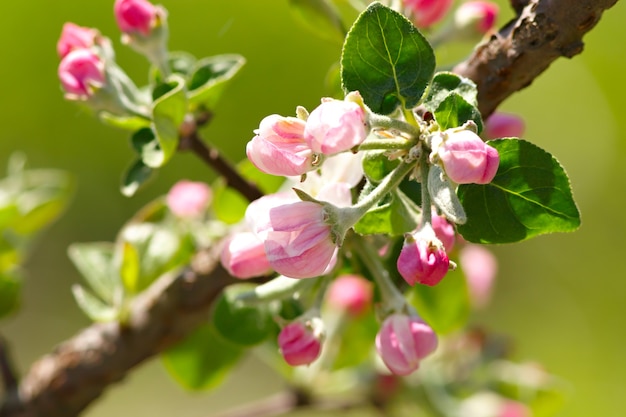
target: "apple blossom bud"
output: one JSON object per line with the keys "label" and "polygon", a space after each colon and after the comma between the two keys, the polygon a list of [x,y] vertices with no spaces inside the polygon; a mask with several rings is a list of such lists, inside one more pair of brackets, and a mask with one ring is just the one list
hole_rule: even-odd
{"label": "apple blossom bud", "polygon": [[531,417],[532,413],[527,406],[519,402],[511,400],[504,400],[502,403],[497,417]]}
{"label": "apple blossom bud", "polygon": [[442,243],[446,251],[449,252],[453,249],[455,242],[456,237],[456,233],[452,224],[445,219],[447,218],[440,216],[433,212],[431,222],[432,227],[437,237]]}
{"label": "apple blossom bud", "polygon": [[121,31],[125,33],[131,33],[138,32],[147,37],[156,24],[159,9],[147,0],[116,0],[114,6],[114,14],[118,25]]}
{"label": "apple blossom bud", "polygon": [[258,130],[255,130],[256,136],[247,144],[246,151],[249,160],[262,171],[273,175],[286,176],[299,176],[313,169],[315,157],[309,145],[305,142],[304,137],[305,122],[299,118],[291,117],[284,117],[277,115],[271,115],[264,118],[261,122]]}
{"label": "apple blossom bud", "polygon": [[209,204],[212,197],[212,193],[210,188],[206,183],[183,180],[176,183],[167,194],[166,201],[169,208],[174,214],[180,217],[196,217],[201,215],[206,209]]}
{"label": "apple blossom bud", "polygon": [[84,49],[92,47],[96,42],[96,37],[100,34],[97,30],[92,28],[82,27],[70,22],[68,22],[63,25],[61,36],[57,43],[57,51],[60,57],[63,58],[73,50],[78,49]]}
{"label": "apple blossom bud", "polygon": [[431,161],[439,159],[443,165],[446,175],[454,182],[460,184],[466,184],[470,183],[481,184],[487,184],[491,182],[497,173],[499,162],[499,155],[496,149],[488,145],[476,134],[469,130],[462,130],[450,129],[440,135],[443,139],[438,147],[431,154]]}
{"label": "apple blossom bud", "polygon": [[352,93],[351,99],[345,100],[324,99],[320,105],[311,112],[306,122],[304,133],[305,140],[313,152],[328,155],[332,155],[349,150],[363,142],[366,138],[369,132],[366,112],[363,107],[353,100],[356,93]]}
{"label": "apple blossom bud", "polygon": [[460,5],[456,11],[454,17],[455,25],[460,32],[468,32],[470,36],[472,32],[479,35],[483,35],[490,31],[493,27],[497,18],[499,11],[498,5],[494,3],[485,1],[469,1]]}
{"label": "apple blossom bud", "polygon": [[245,279],[264,275],[270,273],[272,270],[266,256],[263,242],[256,234],[249,232],[236,233],[228,239],[223,248],[221,254],[221,264],[231,275],[237,278]]}
{"label": "apple blossom bud", "polygon": [[436,350],[438,343],[437,337],[432,328],[417,317],[398,314],[393,314],[385,319],[376,337],[375,343],[377,352],[385,364],[394,375],[408,375],[417,370],[421,361]]}
{"label": "apple blossom bud", "polygon": [[366,311],[371,304],[373,296],[373,283],[358,275],[353,275],[345,274],[337,277],[330,286],[327,293],[327,299],[329,304],[333,307],[347,312],[351,315],[355,317],[359,316]]}
{"label": "apple blossom bud", "polygon": [[332,238],[331,225],[327,223],[324,207],[317,203],[306,201],[300,201],[294,203],[282,205],[269,209],[269,227],[265,233],[264,244],[269,263],[276,272],[292,278],[309,278],[323,275],[334,265],[338,249]]}
{"label": "apple blossom bud", "polygon": [[419,28],[426,28],[438,22],[443,18],[450,8],[453,2],[452,0],[404,0],[404,5],[408,10],[413,19],[414,24]]}
{"label": "apple blossom bud", "polygon": [[405,240],[399,256],[397,260],[397,265],[398,271],[408,284],[412,286],[418,283],[433,286],[440,282],[449,270],[449,258],[441,241],[437,238],[433,229],[428,223],[427,225],[412,233],[405,236]]}
{"label": "apple blossom bud", "polygon": [[497,271],[497,260],[493,253],[481,245],[469,244],[462,248],[459,254],[459,262],[460,266],[463,271],[467,281],[470,299],[474,307],[479,308],[486,306],[491,296],[493,285]]}
{"label": "apple blossom bud", "polygon": [[517,115],[499,112],[496,112],[487,118],[484,129],[484,136],[490,139],[509,137],[522,137],[525,130],[525,124],[523,119]]}
{"label": "apple blossom bud", "polygon": [[278,343],[280,351],[286,362],[292,366],[306,365],[310,364],[318,358],[321,352],[321,340],[323,336],[322,328],[323,324],[319,318],[314,318],[304,323],[300,321],[295,321],[283,327],[278,336]]}
{"label": "apple blossom bud", "polygon": [[105,82],[105,67],[104,63],[96,53],[88,49],[77,49],[70,52],[62,59],[58,69],[58,73],[66,98],[72,100],[86,100],[94,94],[95,90],[104,86]]}

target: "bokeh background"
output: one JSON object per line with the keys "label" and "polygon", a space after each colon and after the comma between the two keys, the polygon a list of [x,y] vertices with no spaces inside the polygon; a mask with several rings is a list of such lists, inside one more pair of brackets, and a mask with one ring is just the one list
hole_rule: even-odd
{"label": "bokeh background", "polygon": [[[570,397],[561,415],[572,417],[623,417],[626,406],[626,268],[624,264],[626,245],[626,132],[624,110],[626,59],[626,2],[622,2],[604,14],[601,23],[585,39],[585,52],[571,60],[560,59],[528,89],[515,94],[501,109],[522,114],[528,125],[526,137],[556,155],[569,173],[584,222],[577,233],[545,236],[521,244],[493,247],[501,262],[494,299],[489,308],[473,317],[472,322],[513,338],[516,359],[536,361],[569,383]],[[18,149],[26,154],[31,167],[61,168],[74,174],[78,187],[68,212],[39,238],[26,265],[27,274],[22,311],[0,323],[0,332],[11,341],[18,368],[24,372],[34,360],[88,324],[72,300],[70,285],[81,280],[65,253],[71,242],[112,241],[120,225],[139,207],[164,192],[180,178],[209,181],[214,175],[191,155],[178,154],[140,194],[128,200],[118,192],[120,176],[132,159],[126,133],[103,125],[62,98],[56,74],[58,62],[55,45],[65,20],[97,28],[115,41],[118,61],[140,85],[148,81],[145,60],[120,44],[112,13],[113,0],[41,0],[33,2],[3,2],[0,11],[0,166],[3,170],[10,154]],[[210,141],[225,146],[227,157],[235,161],[244,157],[244,145],[265,114],[292,114],[297,104],[313,108],[325,92],[323,80],[328,69],[339,57],[340,45],[311,35],[293,19],[286,0],[161,0],[170,13],[171,50],[187,50],[199,57],[232,52],[243,54],[249,61],[221,102],[209,131]],[[192,394],[184,391],[169,378],[158,360],[145,365],[110,390],[84,414],[89,417],[120,416],[201,416],[279,391],[282,386],[280,379],[261,363],[250,358],[216,391]],[[442,52],[450,62],[471,50],[470,44]],[[503,0],[500,25],[511,15]]]}

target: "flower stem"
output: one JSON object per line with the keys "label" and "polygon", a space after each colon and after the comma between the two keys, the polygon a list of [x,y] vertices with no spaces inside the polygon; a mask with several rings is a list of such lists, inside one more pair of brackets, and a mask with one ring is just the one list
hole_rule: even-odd
{"label": "flower stem", "polygon": [[423,147],[420,159],[421,191],[422,207],[422,226],[427,223],[431,223],[432,219],[432,205],[430,195],[428,188],[428,179],[430,167],[428,159],[428,153]]}
{"label": "flower stem", "polygon": [[258,286],[252,290],[240,294],[236,296],[237,301],[241,302],[247,305],[254,305],[287,298],[295,293],[306,289],[316,282],[315,280],[307,279],[294,279],[283,276],[279,276],[264,284]]}
{"label": "flower stem", "polygon": [[359,146],[359,151],[368,150],[400,150],[405,149],[407,150],[416,145],[413,141],[404,139],[368,139]]}
{"label": "flower stem", "polygon": [[374,113],[370,113],[368,117],[369,117],[370,126],[373,128],[380,127],[378,128],[394,129],[408,134],[415,138],[419,137],[421,131],[414,117],[411,115],[412,120],[408,123],[404,121],[395,119],[385,116]]}

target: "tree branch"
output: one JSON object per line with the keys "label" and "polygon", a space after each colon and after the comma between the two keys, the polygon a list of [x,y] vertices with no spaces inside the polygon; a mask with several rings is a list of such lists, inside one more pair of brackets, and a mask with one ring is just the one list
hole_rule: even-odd
{"label": "tree branch", "polygon": [[[131,369],[175,344],[208,319],[211,305],[224,287],[235,282],[217,262],[218,257],[216,250],[208,254],[204,268],[186,271],[176,276],[164,276],[133,303],[129,323],[123,328],[117,323],[95,323],[36,362],[16,388],[8,390],[0,409],[0,417],[68,417],[77,415],[104,391],[110,384],[122,380]],[[597,24],[603,11],[615,4],[617,0],[514,0],[513,5],[522,11],[520,16],[505,26],[500,32],[478,47],[470,58],[456,67],[455,71],[474,80],[479,88],[479,107],[484,116],[491,114],[501,102],[513,93],[526,87],[554,61],[560,56],[571,57],[582,52],[582,36]]]}
{"label": "tree branch", "polygon": [[507,24],[487,41],[477,47],[470,58],[456,66],[453,71],[469,78],[477,83],[479,108],[484,117],[488,116],[507,98],[515,92],[525,88],[553,62],[560,57],[570,58],[582,52],[583,48],[583,36],[597,24],[603,12],[615,4],[618,0],[513,0],[513,5],[521,10],[519,16]]}

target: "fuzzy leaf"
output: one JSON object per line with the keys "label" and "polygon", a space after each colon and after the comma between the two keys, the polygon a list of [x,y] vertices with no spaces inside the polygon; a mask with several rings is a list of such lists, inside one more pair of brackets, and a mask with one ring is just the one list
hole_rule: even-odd
{"label": "fuzzy leaf", "polygon": [[152,112],[153,121],[152,126],[154,132],[158,140],[160,148],[163,153],[163,158],[161,165],[165,164],[177,151],[179,139],[179,128],[183,121],[187,110],[187,101],[185,83],[184,79],[178,75],[172,75],[166,83],[158,85],[153,92],[153,96],[154,100]]}

